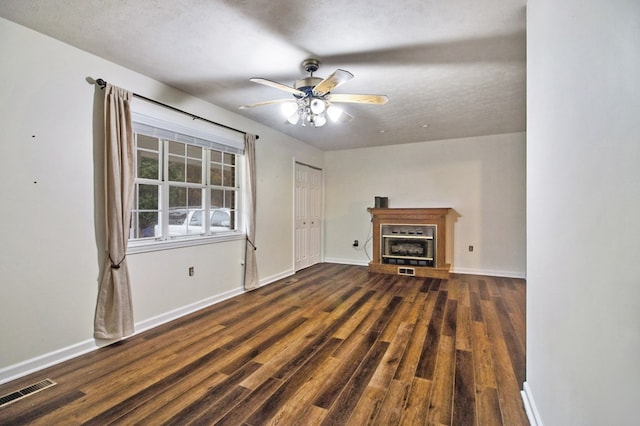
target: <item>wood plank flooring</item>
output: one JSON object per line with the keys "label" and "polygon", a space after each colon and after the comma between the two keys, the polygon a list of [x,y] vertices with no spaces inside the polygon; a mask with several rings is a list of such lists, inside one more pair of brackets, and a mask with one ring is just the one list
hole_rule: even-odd
{"label": "wood plank flooring", "polygon": [[190,424],[251,425],[528,425],[520,395],[525,372],[525,285],[524,280],[455,274],[448,280],[370,274],[366,267],[330,264],[319,264],[272,284],[215,305],[126,340],[1,386],[0,397],[48,377],[58,385],[0,408],[0,425],[146,424],[186,425]]}

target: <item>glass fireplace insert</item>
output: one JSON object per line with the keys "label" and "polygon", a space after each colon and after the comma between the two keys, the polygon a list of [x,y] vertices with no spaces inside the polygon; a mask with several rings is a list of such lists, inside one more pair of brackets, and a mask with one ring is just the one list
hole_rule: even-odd
{"label": "glass fireplace insert", "polygon": [[381,248],[382,262],[386,264],[417,266],[434,266],[436,256],[435,249],[436,225],[388,224],[381,224]]}

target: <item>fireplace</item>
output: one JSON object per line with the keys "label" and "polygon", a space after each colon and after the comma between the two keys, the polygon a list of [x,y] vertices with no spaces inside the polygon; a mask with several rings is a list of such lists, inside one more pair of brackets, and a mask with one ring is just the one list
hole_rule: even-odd
{"label": "fireplace", "polygon": [[405,224],[381,224],[382,263],[389,264],[423,266],[434,267],[435,253],[434,241],[436,230],[436,226]]}
{"label": "fireplace", "polygon": [[446,219],[450,208],[374,208],[368,209],[373,216],[373,257],[369,265],[369,270],[375,272],[426,277],[448,278],[450,265],[445,262],[446,240]]}

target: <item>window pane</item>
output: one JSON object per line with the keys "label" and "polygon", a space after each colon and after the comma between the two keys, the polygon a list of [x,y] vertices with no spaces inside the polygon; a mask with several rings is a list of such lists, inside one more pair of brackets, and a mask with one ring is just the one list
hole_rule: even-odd
{"label": "window pane", "polygon": [[204,227],[203,210],[189,210],[188,215],[188,221],[186,224],[185,235],[193,235],[202,234],[205,232]]}
{"label": "window pane", "polygon": [[169,180],[175,182],[185,182],[185,165],[184,161],[185,161],[183,157],[178,157],[171,155],[169,157]]}
{"label": "window pane", "polygon": [[212,209],[216,208],[220,208],[224,207],[224,190],[212,189],[211,192],[211,207]]}
{"label": "window pane", "polygon": [[220,151],[210,150],[210,160],[213,162],[222,163],[222,152]]}
{"label": "window pane", "polygon": [[212,213],[211,220],[211,225],[214,226],[224,226],[228,227],[229,222],[230,220],[230,216],[228,211],[220,210],[216,210]]}
{"label": "window pane", "polygon": [[169,236],[174,237],[203,234],[204,233],[203,214],[203,209],[196,209],[190,210],[184,209],[177,209],[169,211],[169,223],[168,227],[169,231]]}
{"label": "window pane", "polygon": [[188,203],[186,205],[190,208],[196,208],[201,209],[203,206],[202,193],[202,189],[198,188],[187,188],[188,199]]}
{"label": "window pane", "polygon": [[137,209],[142,210],[159,210],[158,199],[159,201],[158,191],[159,187],[158,185],[154,185],[138,184],[137,198]]}
{"label": "window pane", "polygon": [[169,189],[169,208],[172,209],[180,208],[184,209],[187,205],[187,188],[182,187],[170,186]]}
{"label": "window pane", "polygon": [[235,167],[225,165],[223,171],[223,185],[229,187],[235,187]]}
{"label": "window pane", "polygon": [[227,190],[226,192],[225,190],[225,200],[224,207],[231,209],[235,209],[235,200],[236,192]]}
{"label": "window pane", "polygon": [[132,216],[130,234],[129,239],[150,238],[156,237],[160,235],[159,227],[159,185],[140,184],[136,184],[134,196],[134,208],[132,211]]}
{"label": "window pane", "polygon": [[[159,215],[158,212],[140,212],[137,214],[138,220],[138,234],[139,238],[146,238],[160,236],[156,235],[156,231],[160,228],[158,226],[159,222],[158,219]],[[159,234],[159,230],[157,233]]]}
{"label": "window pane", "polygon": [[173,186],[169,186],[169,236],[175,237],[189,235],[195,235],[204,233],[204,227],[202,222],[203,202],[202,191],[204,190],[200,188],[189,188]]}
{"label": "window pane", "polygon": [[197,160],[193,159],[187,159],[187,182],[192,183],[202,183],[202,160],[200,159]]}
{"label": "window pane", "polygon": [[227,190],[211,189],[211,208],[214,209],[224,208],[231,209],[235,209],[236,205],[236,191],[231,190]]}
{"label": "window pane", "polygon": [[141,178],[152,179],[159,179],[159,156],[157,152],[152,152],[142,151],[138,150],[137,155],[137,177]]}
{"label": "window pane", "polygon": [[185,154],[185,145],[186,144],[173,141],[168,141],[169,147],[169,153],[172,154],[182,156],[186,155]]}
{"label": "window pane", "polygon": [[169,212],[168,218],[168,222],[170,226],[173,225],[182,225],[185,223],[187,216],[187,211],[185,210],[174,210]]}
{"label": "window pane", "polygon": [[136,139],[137,147],[142,149],[155,151],[157,152],[159,148],[158,139],[153,137],[148,136],[139,134],[137,134]]}
{"label": "window pane", "polygon": [[184,209],[178,209],[172,210],[170,209],[168,216],[168,233],[170,237],[173,237],[186,235],[188,215],[188,211]]}
{"label": "window pane", "polygon": [[222,166],[219,164],[213,164],[213,162],[210,166],[210,184],[213,185],[222,186],[223,184],[222,173]]}
{"label": "window pane", "polygon": [[218,232],[227,231],[231,229],[231,216],[229,211],[223,210],[213,210],[211,217],[211,232]]}
{"label": "window pane", "polygon": [[192,158],[201,159],[202,157],[202,148],[198,146],[191,145],[187,145],[187,156]]}
{"label": "window pane", "polygon": [[203,210],[194,211],[189,221],[189,225],[192,226],[202,226],[204,225],[203,216]]}
{"label": "window pane", "polygon": [[224,163],[230,165],[235,165],[235,154],[225,153],[224,156]]}

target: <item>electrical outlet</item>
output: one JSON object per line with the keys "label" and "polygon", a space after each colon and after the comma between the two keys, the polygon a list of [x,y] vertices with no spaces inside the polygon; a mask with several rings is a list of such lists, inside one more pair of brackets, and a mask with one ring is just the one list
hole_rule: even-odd
{"label": "electrical outlet", "polygon": [[188,275],[190,276],[194,276],[195,271],[193,266],[190,266],[188,270]]}
{"label": "electrical outlet", "polygon": [[357,247],[359,246],[359,242],[356,238],[356,240],[354,240],[353,245],[353,247]]}

